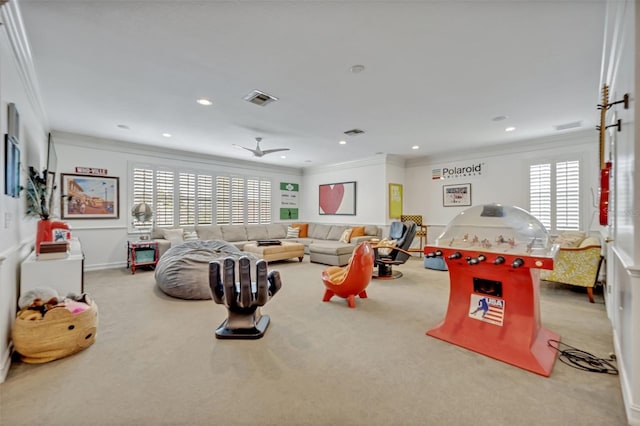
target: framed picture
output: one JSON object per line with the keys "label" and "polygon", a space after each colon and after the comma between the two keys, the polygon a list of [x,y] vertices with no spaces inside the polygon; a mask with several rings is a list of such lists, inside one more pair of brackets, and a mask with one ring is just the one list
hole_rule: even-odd
{"label": "framed picture", "polygon": [[389,183],[389,218],[400,218],[403,212],[403,188],[402,184]]}
{"label": "framed picture", "polygon": [[356,181],[353,182],[347,182],[327,184],[323,184],[319,185],[319,215],[356,215]]}
{"label": "framed picture", "polygon": [[443,186],[443,206],[448,207],[471,206],[471,185],[469,182],[468,184],[446,185]]}
{"label": "framed picture", "polygon": [[115,219],[119,218],[119,178],[115,177],[69,174],[61,174],[61,193],[63,197],[62,213],[61,215],[62,219]]}
{"label": "framed picture", "polygon": [[5,134],[5,194],[13,198],[18,198],[20,190],[20,152],[17,140],[12,136]]}
{"label": "framed picture", "polygon": [[20,117],[16,107],[14,103],[8,103],[8,114],[7,129],[9,137],[11,137],[18,143],[19,139]]}

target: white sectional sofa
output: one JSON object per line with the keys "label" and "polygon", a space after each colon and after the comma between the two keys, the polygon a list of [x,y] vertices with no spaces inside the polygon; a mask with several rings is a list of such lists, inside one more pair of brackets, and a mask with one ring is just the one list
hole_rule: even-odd
{"label": "white sectional sofa", "polygon": [[[342,225],[311,223],[307,223],[307,235],[294,238],[287,238],[287,229],[292,224],[282,223],[260,225],[219,225],[197,226],[193,228],[154,228],[151,233],[151,239],[159,243],[159,256],[163,255],[172,245],[176,245],[188,240],[198,239],[205,240],[221,240],[231,243],[242,250],[245,244],[259,240],[276,239],[284,241],[295,241],[305,245],[305,254],[310,255],[310,261],[324,264],[340,266],[346,265],[355,246],[361,242],[376,238],[380,239],[382,235],[382,228],[375,225]],[[364,228],[364,235],[352,237],[349,242],[343,242],[339,240],[346,229]]]}

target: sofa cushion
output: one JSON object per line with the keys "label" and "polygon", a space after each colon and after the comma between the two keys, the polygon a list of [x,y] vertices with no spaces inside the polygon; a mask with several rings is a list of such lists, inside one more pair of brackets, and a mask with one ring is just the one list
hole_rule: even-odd
{"label": "sofa cushion", "polygon": [[565,231],[560,234],[554,241],[555,244],[559,244],[562,248],[573,247],[578,247],[583,240],[586,236],[585,232],[578,231]]}
{"label": "sofa cushion", "polygon": [[364,231],[365,235],[373,236],[377,236],[378,234],[378,227],[375,225],[369,225],[364,227]]}
{"label": "sofa cushion", "polygon": [[155,228],[152,228],[150,237],[153,239],[162,239],[164,238],[163,229],[154,227]]}
{"label": "sofa cushion", "polygon": [[266,226],[268,237],[268,239],[275,239],[286,238],[287,228],[287,226],[283,224],[268,224]]}
{"label": "sofa cushion", "polygon": [[[327,237],[331,228],[331,225],[319,224],[313,224],[316,226],[309,226],[309,232],[308,237],[315,239],[320,239],[325,240],[329,239]],[[340,235],[339,233],[336,241]]]}
{"label": "sofa cushion", "polygon": [[265,225],[247,225],[246,228],[247,240],[260,240],[269,239],[268,233]]}
{"label": "sofa cushion", "polygon": [[354,251],[354,246],[348,244],[344,244],[336,242],[321,242],[317,243],[310,244],[309,248],[310,252],[328,255],[345,255],[350,254]]}
{"label": "sofa cushion", "polygon": [[600,246],[600,242],[598,238],[594,237],[590,237],[586,238],[581,242],[579,246],[580,248],[590,246]]}
{"label": "sofa cushion", "polygon": [[291,227],[300,228],[299,237],[304,238],[306,238],[308,236],[308,232],[309,224],[307,223],[295,223],[291,225],[293,226]]}
{"label": "sofa cushion", "polygon": [[328,240],[332,240],[339,241],[343,233],[348,227],[346,226],[332,225],[326,238]]}
{"label": "sofa cushion", "polygon": [[223,240],[221,229],[221,227],[217,225],[198,227],[196,229],[199,239],[204,240]]}
{"label": "sofa cushion", "polygon": [[222,236],[224,241],[230,242],[243,241],[248,240],[246,230],[246,226],[242,225],[229,225],[225,226],[222,226]]}
{"label": "sofa cushion", "polygon": [[163,229],[163,237],[170,241],[172,247],[180,244],[184,242],[184,230],[180,228],[175,229]]}

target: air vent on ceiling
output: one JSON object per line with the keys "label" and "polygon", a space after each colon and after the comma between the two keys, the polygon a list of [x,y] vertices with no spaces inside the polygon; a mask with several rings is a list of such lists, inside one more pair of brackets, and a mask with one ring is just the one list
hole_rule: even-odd
{"label": "air vent on ceiling", "polygon": [[261,106],[265,106],[270,103],[274,102],[279,99],[266,93],[256,90],[254,90],[244,97],[243,99],[254,104]]}
{"label": "air vent on ceiling", "polygon": [[578,128],[582,126],[582,121],[577,121],[575,122],[567,123],[555,126],[555,127],[557,131],[561,131],[570,129],[574,128]]}
{"label": "air vent on ceiling", "polygon": [[352,130],[345,131],[344,134],[351,136],[356,136],[365,133],[365,131],[360,129],[350,129]]}

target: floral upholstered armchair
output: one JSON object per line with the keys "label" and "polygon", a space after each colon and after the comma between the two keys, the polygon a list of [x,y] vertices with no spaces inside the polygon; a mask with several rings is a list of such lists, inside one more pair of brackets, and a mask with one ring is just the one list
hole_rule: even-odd
{"label": "floral upholstered armchair", "polygon": [[577,286],[586,287],[590,303],[594,303],[593,292],[593,287],[597,283],[601,260],[602,258],[600,241],[594,237],[585,238],[580,236],[581,233],[566,233],[559,236],[554,242],[560,244],[560,249],[554,263],[554,270],[541,270],[540,279],[548,281],[558,282]]}

